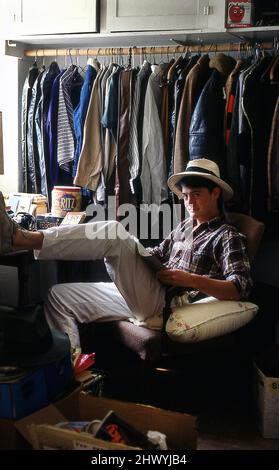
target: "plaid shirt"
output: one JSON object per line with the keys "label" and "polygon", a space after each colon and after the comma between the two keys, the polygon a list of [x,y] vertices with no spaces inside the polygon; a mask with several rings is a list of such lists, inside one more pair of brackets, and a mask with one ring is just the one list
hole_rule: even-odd
{"label": "plaid shirt", "polygon": [[[246,251],[245,241],[246,237],[238,232],[236,228],[228,224],[223,216],[213,219],[194,228],[192,218],[184,220],[159,246],[148,250],[160,259],[166,267],[173,269],[180,269],[190,273],[206,276],[210,278],[230,281],[235,284],[242,298],[248,297],[252,284],[250,273],[250,266]],[[200,292],[196,290],[189,290],[190,297],[196,297]]]}

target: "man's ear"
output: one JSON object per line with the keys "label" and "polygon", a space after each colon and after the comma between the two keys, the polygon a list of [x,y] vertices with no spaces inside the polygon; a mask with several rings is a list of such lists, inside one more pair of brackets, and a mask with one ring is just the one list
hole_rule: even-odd
{"label": "man's ear", "polygon": [[220,187],[217,186],[213,188],[212,193],[215,199],[216,201],[220,195],[222,191]]}

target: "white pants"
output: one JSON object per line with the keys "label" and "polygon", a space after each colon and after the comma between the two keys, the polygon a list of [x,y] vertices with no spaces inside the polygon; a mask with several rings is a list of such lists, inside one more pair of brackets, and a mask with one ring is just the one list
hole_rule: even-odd
{"label": "white pants", "polygon": [[69,336],[72,347],[80,347],[77,322],[84,323],[126,319],[140,326],[146,325],[150,328],[162,328],[162,313],[165,303],[165,289],[157,280],[154,274],[146,265],[137,253],[135,240],[123,227],[120,223],[112,221],[70,226],[53,227],[44,231],[43,245],[41,251],[35,251],[36,259],[61,260],[88,260],[105,259],[106,267],[113,283],[77,283],[59,284],[50,289],[45,307],[45,312],[50,326],[66,332]]}

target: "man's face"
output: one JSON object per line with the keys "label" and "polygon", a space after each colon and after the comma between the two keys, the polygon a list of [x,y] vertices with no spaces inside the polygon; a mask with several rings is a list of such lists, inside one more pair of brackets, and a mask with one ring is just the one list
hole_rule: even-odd
{"label": "man's face", "polygon": [[219,195],[221,191],[219,187],[213,188],[212,193],[206,188],[202,187],[194,188],[188,188],[184,185],[181,190],[183,194],[184,204],[191,217],[198,219],[202,219],[206,220],[212,216],[214,216],[218,209],[217,203]]}

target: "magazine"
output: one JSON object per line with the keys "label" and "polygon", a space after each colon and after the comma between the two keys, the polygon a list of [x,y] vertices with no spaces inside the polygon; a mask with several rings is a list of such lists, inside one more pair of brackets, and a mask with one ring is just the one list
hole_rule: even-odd
{"label": "magazine", "polygon": [[138,253],[142,258],[142,259],[152,270],[157,271],[161,270],[166,269],[166,266],[154,255],[147,250],[140,242],[136,237],[135,239]]}

